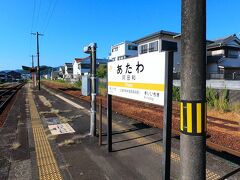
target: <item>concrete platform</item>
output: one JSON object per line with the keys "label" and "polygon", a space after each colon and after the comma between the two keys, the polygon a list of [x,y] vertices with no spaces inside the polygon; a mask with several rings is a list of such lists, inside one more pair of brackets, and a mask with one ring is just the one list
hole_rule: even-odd
{"label": "concrete platform", "polygon": [[[42,122],[43,128],[63,179],[152,179],[161,179],[161,170],[162,136],[162,131],[156,128],[153,128],[131,119],[127,118],[116,113],[113,114],[113,152],[108,153],[106,143],[106,111],[104,110],[103,126],[104,130],[103,142],[103,146],[98,146],[98,137],[93,138],[88,136],[89,128],[89,104],[71,96],[56,91],[43,89],[40,92],[36,90],[33,91],[33,98]],[[15,149],[15,154],[22,152],[26,152],[13,162],[6,161],[6,165],[1,166],[0,172],[13,172],[9,174],[5,173],[4,178],[14,179],[16,173],[20,170],[10,171],[16,167],[18,162],[22,162],[22,166],[26,167],[29,176],[25,179],[39,179],[39,169],[37,165],[36,150],[34,146],[34,140],[32,136],[32,126],[31,128],[29,109],[26,94],[28,90],[26,86],[21,92],[21,96],[18,99],[8,118],[9,124],[0,130],[1,136],[8,136],[16,139],[16,137],[26,137],[21,142],[28,142],[27,145],[21,146]],[[230,179],[235,180],[240,179],[240,160],[235,157],[210,150],[207,151],[207,179]],[[171,179],[179,179],[179,165],[180,160],[179,153],[179,137],[172,138],[171,170]],[[57,123],[69,123],[76,133],[52,135],[47,126]],[[8,145],[0,146],[2,151],[4,151],[8,159],[19,156],[7,153],[14,141],[13,139]],[[18,126],[19,119],[25,119],[24,125]],[[23,113],[22,118],[17,118],[20,110]],[[21,132],[15,129],[22,129]],[[20,151],[21,147],[25,150]]]}

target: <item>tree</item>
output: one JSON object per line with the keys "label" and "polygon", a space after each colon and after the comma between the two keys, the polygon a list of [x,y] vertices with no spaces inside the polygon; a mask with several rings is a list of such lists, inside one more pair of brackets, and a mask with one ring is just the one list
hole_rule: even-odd
{"label": "tree", "polygon": [[97,69],[96,75],[98,76],[96,77],[103,78],[107,76],[107,66],[102,64],[100,64]]}

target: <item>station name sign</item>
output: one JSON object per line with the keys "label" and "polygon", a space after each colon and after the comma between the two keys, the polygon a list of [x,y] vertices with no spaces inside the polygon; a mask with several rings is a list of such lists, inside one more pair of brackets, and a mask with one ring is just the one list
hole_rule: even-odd
{"label": "station name sign", "polygon": [[166,52],[162,52],[158,53],[153,53],[152,55],[148,54],[148,56],[140,55],[140,56],[118,61],[108,62],[108,94],[112,95],[141,101],[155,104],[160,105],[164,105],[164,88],[165,68]]}

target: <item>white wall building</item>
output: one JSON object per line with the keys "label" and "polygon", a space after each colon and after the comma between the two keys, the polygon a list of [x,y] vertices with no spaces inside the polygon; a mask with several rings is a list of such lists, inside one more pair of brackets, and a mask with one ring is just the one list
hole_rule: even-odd
{"label": "white wall building", "polygon": [[59,78],[63,79],[64,78],[65,70],[65,66],[60,66],[59,69]]}
{"label": "white wall building", "polygon": [[122,42],[118,44],[111,46],[111,52],[109,56],[109,60],[115,61],[116,60],[121,60],[126,58],[131,57],[137,56],[138,53],[137,48],[137,44],[134,43],[129,41],[126,41]]}
{"label": "white wall building", "polygon": [[73,67],[72,63],[65,63],[64,66],[65,71],[64,78],[64,79],[69,78],[71,79],[73,75]]}
{"label": "white wall building", "polygon": [[[90,73],[90,64],[91,62],[90,57],[85,57],[87,58],[75,58],[75,59],[73,63],[73,78],[77,80],[78,79],[79,79],[82,75]],[[96,59],[96,67],[97,67],[101,64],[102,64],[106,65],[108,60],[106,59]]]}
{"label": "white wall building", "polygon": [[74,62],[73,63],[73,78],[76,79],[80,77],[81,73],[81,66],[80,68],[81,64],[80,63],[82,59],[78,58],[75,58]]}
{"label": "white wall building", "polygon": [[[83,75],[90,72],[90,59],[91,58],[88,57],[84,58],[75,58],[74,62],[73,63],[73,78],[75,79],[79,79],[81,75]],[[89,62],[89,63],[86,63],[86,61]]]}
{"label": "white wall building", "polygon": [[[173,72],[175,73],[179,73],[180,71],[180,66],[181,52],[180,54],[181,48],[180,41],[180,37],[178,33],[170,32],[161,30],[161,31],[154,33],[134,41],[133,42],[127,41],[118,44],[111,47],[111,56],[108,58],[114,61],[115,60],[119,60],[132,57],[137,56],[142,59],[143,58],[147,58],[145,59],[152,58],[157,58],[157,56],[160,56],[161,43],[161,40],[163,40],[177,43],[177,52],[174,52],[174,59]],[[133,45],[138,47],[133,49],[135,49],[132,53],[132,54],[127,57],[123,58],[118,58],[131,51],[127,51],[128,47],[126,47],[130,45]]]}
{"label": "white wall building", "polygon": [[180,38],[179,33],[177,33],[166,31],[161,30],[161,31],[154,33],[144,37],[137,40],[133,41],[134,43],[138,44],[138,56],[140,56],[147,59],[153,56],[159,56],[161,51],[161,40],[163,40],[177,43],[177,52],[174,52],[174,58],[173,71],[174,73],[178,73],[180,72],[181,50]]}

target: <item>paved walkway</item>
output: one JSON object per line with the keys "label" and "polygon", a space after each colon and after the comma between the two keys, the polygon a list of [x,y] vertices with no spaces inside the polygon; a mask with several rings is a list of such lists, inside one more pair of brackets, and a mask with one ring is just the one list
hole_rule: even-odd
{"label": "paved walkway", "polygon": [[[107,153],[106,136],[106,111],[103,112],[103,142],[102,146],[98,146],[98,137],[93,138],[88,136],[89,128],[89,104],[78,99],[60,92],[43,88],[39,91],[33,90],[27,85],[25,86],[11,111],[4,128],[0,129],[0,140],[5,139],[4,143],[0,144],[0,160],[6,164],[0,167],[0,179],[85,179],[87,180],[92,179],[105,180],[112,179],[116,180],[121,179],[135,179],[140,180],[151,179],[161,179],[162,170],[161,167],[162,160],[161,155],[163,151],[162,144],[162,131],[156,128],[153,128],[131,119],[127,118],[116,113],[113,113],[113,153]],[[240,163],[237,158],[210,150],[207,151],[207,167],[206,171],[207,175],[206,179],[211,180],[223,179],[236,180],[240,179]],[[180,163],[179,148],[179,140],[177,136],[172,139],[171,166],[171,179],[179,179],[179,167]],[[67,129],[61,129],[58,135],[52,133],[57,131],[57,127],[67,123],[71,126],[75,132],[67,133]],[[9,137],[9,142],[6,143],[6,137]]]}

